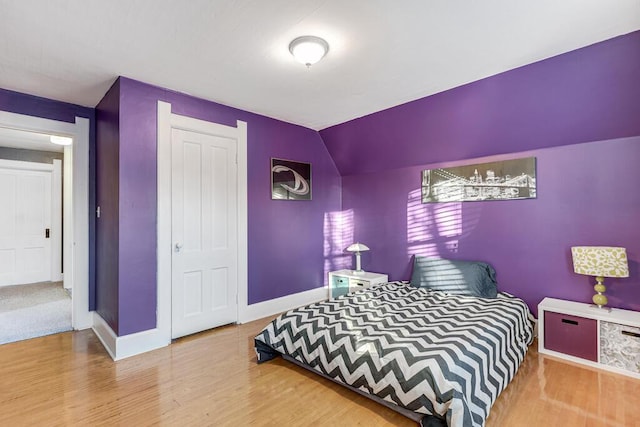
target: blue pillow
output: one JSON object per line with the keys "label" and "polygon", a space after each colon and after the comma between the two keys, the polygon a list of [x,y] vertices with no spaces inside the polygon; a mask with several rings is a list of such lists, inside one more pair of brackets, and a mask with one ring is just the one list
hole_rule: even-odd
{"label": "blue pillow", "polygon": [[415,256],[411,282],[411,286],[446,292],[450,294],[473,296],[487,298],[497,298],[497,284],[495,276],[495,271],[491,265],[483,262],[452,260]]}

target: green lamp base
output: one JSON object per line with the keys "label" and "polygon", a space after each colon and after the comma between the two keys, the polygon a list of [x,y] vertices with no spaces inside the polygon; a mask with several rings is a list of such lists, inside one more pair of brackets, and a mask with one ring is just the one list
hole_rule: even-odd
{"label": "green lamp base", "polygon": [[607,290],[603,283],[604,278],[599,275],[596,279],[596,284],[593,289],[597,292],[592,298],[593,303],[600,308],[604,308],[608,302],[608,300],[604,293]]}

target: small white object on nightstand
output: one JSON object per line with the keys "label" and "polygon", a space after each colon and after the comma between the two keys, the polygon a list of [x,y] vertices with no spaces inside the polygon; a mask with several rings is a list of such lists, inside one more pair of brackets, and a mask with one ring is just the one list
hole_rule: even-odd
{"label": "small white object on nightstand", "polygon": [[357,242],[346,248],[346,251],[354,253],[356,258],[356,269],[352,272],[359,274],[365,273],[364,272],[361,267],[361,252],[370,250],[370,248],[361,243]]}
{"label": "small white object on nightstand", "polygon": [[388,282],[388,275],[379,273],[375,273],[363,271],[356,272],[352,270],[339,270],[328,273],[329,289],[329,297],[330,299],[378,284],[384,283]]}

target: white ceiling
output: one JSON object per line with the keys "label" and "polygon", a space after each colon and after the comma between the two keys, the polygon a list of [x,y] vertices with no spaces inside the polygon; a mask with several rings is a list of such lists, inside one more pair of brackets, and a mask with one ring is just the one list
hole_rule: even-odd
{"label": "white ceiling", "polygon": [[[462,0],[157,0],[0,0],[0,87],[94,108],[118,75],[135,79],[315,129],[323,128],[588,45],[640,29],[640,0],[539,0],[533,1],[493,0],[474,1]],[[330,53],[319,63],[308,69],[293,60],[288,51],[288,43],[298,35],[319,35],[330,43]]]}
{"label": "white ceiling", "polygon": [[0,147],[5,147],[54,152],[58,152],[62,153],[64,150],[63,146],[50,143],[50,135],[15,129],[0,127]]}

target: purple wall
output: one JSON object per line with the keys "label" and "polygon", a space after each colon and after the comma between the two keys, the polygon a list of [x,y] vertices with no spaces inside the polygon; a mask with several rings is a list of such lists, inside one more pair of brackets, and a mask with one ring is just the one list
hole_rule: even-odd
{"label": "purple wall", "polygon": [[340,172],[343,176],[443,161],[448,161],[548,147],[640,135],[640,31],[632,33],[545,60],[463,86],[326,129],[320,133]]}
{"label": "purple wall", "polygon": [[0,88],[0,110],[20,114],[65,122],[74,123],[76,116],[90,119],[89,152],[89,225],[90,230],[89,237],[89,310],[95,309],[95,241],[93,232],[95,224],[95,190],[95,138],[95,109],[16,92]]}
{"label": "purple wall", "polygon": [[[611,306],[640,309],[640,286],[638,264],[640,257],[640,236],[637,220],[640,216],[640,192],[634,187],[640,178],[636,164],[640,158],[640,139],[611,140],[640,134],[640,31],[626,35],[333,127],[320,132],[343,177],[343,210],[354,210],[354,239],[365,243],[373,249],[363,256],[364,269],[389,273],[393,279],[407,279],[410,274],[410,254],[418,253],[488,261],[497,268],[500,287],[524,298],[533,309],[545,295],[586,302],[590,300],[592,279],[573,274],[570,261],[570,245],[610,245],[627,247],[631,263],[631,278],[608,281]],[[531,149],[538,158],[539,197],[533,200],[422,205],[419,200],[420,171],[437,163],[508,153],[517,153]]]}
{"label": "purple wall", "polygon": [[[323,224],[324,212],[340,210],[340,178],[336,168],[317,132],[308,129],[124,78],[120,78],[120,95],[119,248],[119,292],[118,301],[119,335],[125,335],[156,327],[156,293],[156,128],[157,100],[171,102],[173,112],[200,119],[233,126],[240,120],[248,122],[248,178],[249,304],[255,303],[319,287],[324,283]],[[290,201],[271,201],[270,196],[270,157],[276,157],[312,163],[313,200],[308,202]]]}
{"label": "purple wall", "polygon": [[119,293],[119,223],[119,165],[120,81],[116,81],[96,107],[97,134],[96,139],[96,196],[97,204],[101,210],[100,218],[96,220],[95,236],[96,248],[96,310],[109,325],[115,333],[119,333],[118,299]]}
{"label": "purple wall", "polygon": [[9,112],[54,120],[71,123],[75,123],[75,116],[87,118],[93,121],[94,117],[94,109],[77,105],[35,96],[12,91],[4,89],[0,89],[0,110]]}
{"label": "purple wall", "polygon": [[611,306],[640,310],[640,228],[636,225],[640,214],[640,192],[636,189],[640,174],[637,163],[640,158],[640,137],[581,144],[485,158],[482,162],[533,155],[537,158],[538,198],[528,200],[424,204],[420,203],[420,174],[423,169],[453,166],[453,162],[409,167],[381,173],[354,175],[343,178],[343,209],[352,209],[354,213],[355,239],[368,245],[372,250],[363,255],[363,266],[366,270],[389,273],[391,279],[409,279],[411,272],[411,256],[415,254],[448,258],[486,261],[494,265],[498,274],[499,289],[521,296],[533,309],[544,296],[588,302],[592,294],[593,278],[573,274],[569,247],[576,245],[622,246],[627,248],[631,272],[628,279],[606,279]]}

